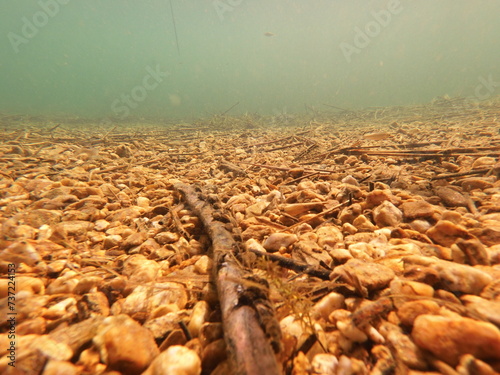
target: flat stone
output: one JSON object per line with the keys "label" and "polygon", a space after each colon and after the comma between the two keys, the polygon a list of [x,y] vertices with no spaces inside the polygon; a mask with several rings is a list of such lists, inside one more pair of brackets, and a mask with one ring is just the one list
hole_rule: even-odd
{"label": "flat stone", "polygon": [[403,212],[404,218],[409,221],[417,219],[428,218],[433,216],[435,212],[435,207],[432,205],[422,200],[418,200],[420,201],[416,201],[406,202],[402,203],[400,207]]}
{"label": "flat stone", "polygon": [[416,344],[420,347],[431,352],[439,359],[453,366],[457,365],[461,356],[465,354],[471,354],[477,358],[481,359],[500,360],[500,330],[491,323],[476,321],[470,318],[458,317],[453,318],[431,315],[420,315],[415,320],[413,329],[411,335]]}
{"label": "flat stone", "polygon": [[356,259],[349,259],[346,264],[336,267],[329,278],[332,279],[338,276],[345,282],[352,284],[352,274],[358,279],[361,286],[371,291],[386,287],[395,276],[394,271],[388,267],[377,263],[369,263]]}
{"label": "flat stone", "polygon": [[459,192],[451,188],[447,187],[440,187],[435,190],[437,194],[445,206],[456,207],[460,206],[467,207],[467,199]]}

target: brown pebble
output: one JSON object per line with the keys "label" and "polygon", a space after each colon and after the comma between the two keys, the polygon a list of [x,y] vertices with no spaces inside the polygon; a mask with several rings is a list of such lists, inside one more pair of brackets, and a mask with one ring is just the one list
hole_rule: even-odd
{"label": "brown pebble", "polygon": [[159,351],[151,332],[126,315],[120,315],[109,317],[104,320],[98,330],[97,334],[93,339],[94,344],[98,347],[101,356],[101,360],[111,369],[123,372],[123,374],[137,374],[146,369],[151,362],[159,353]]}
{"label": "brown pebble", "polygon": [[453,366],[457,365],[462,354],[471,354],[480,359],[500,359],[500,330],[491,323],[481,322],[469,318],[457,317],[453,318],[431,315],[420,315],[415,320],[413,329],[411,335],[417,345],[422,348],[431,352],[438,358]]}
{"label": "brown pebble", "polygon": [[436,193],[442,201],[444,205],[452,207],[458,207],[460,206],[467,207],[468,202],[466,198],[462,194],[455,190],[451,188],[447,187],[440,187],[436,189]]}
{"label": "brown pebble", "polygon": [[403,212],[404,218],[409,221],[417,219],[428,218],[432,217],[435,212],[434,206],[424,201],[412,201],[410,202],[406,202],[402,203],[400,208]]}
{"label": "brown pebble", "polygon": [[440,245],[449,247],[456,242],[459,238],[466,239],[471,238],[471,236],[465,228],[446,220],[440,220],[435,226],[429,229],[426,233],[429,238]]}

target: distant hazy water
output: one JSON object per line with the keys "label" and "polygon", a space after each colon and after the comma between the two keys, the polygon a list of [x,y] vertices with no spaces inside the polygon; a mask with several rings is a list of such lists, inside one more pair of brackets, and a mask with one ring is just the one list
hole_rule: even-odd
{"label": "distant hazy water", "polygon": [[[324,103],[345,108],[421,103],[442,95],[484,98],[500,94],[500,0],[400,0],[374,1],[362,0],[170,0],[89,0],[0,0],[0,111],[11,113],[64,113],[85,116],[129,116],[191,117],[223,112],[237,102],[231,114],[250,112],[269,114],[304,112],[306,105],[325,110]],[[170,5],[174,11],[178,40],[177,48]]]}

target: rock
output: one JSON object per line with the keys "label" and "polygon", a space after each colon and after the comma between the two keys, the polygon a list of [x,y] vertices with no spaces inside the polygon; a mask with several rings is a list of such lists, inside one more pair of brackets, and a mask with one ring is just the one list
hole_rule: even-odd
{"label": "rock", "polygon": [[78,375],[82,372],[75,365],[70,362],[62,361],[50,360],[45,366],[42,375]]}
{"label": "rock", "polygon": [[436,243],[443,246],[449,247],[453,244],[459,239],[468,239],[472,237],[464,227],[455,224],[449,221],[445,220],[440,220],[436,225],[429,229],[426,233],[428,237]]}
{"label": "rock", "polygon": [[418,300],[416,301],[411,301],[405,302],[402,306],[397,309],[397,314],[400,319],[402,324],[409,326],[413,325],[415,320],[418,316],[426,314],[429,315],[439,315],[440,308],[439,304],[433,301],[427,300]]}
{"label": "rock", "polygon": [[314,305],[311,310],[311,316],[316,319],[321,317],[327,321],[328,317],[334,310],[342,308],[344,305],[344,296],[340,294],[335,292],[331,292]]}
{"label": "rock", "polygon": [[263,244],[264,248],[269,251],[274,252],[278,251],[282,247],[286,248],[292,244],[298,241],[298,237],[294,234],[286,233],[273,233],[268,237],[267,237]]}
{"label": "rock", "polygon": [[350,259],[343,265],[336,267],[330,276],[330,280],[338,277],[345,282],[351,285],[358,283],[352,278],[354,277],[358,280],[362,287],[366,288],[369,291],[380,289],[386,287],[395,276],[394,271],[388,267],[375,263],[370,263],[355,259]]}
{"label": "rock", "polygon": [[372,232],[376,229],[377,229],[375,225],[363,215],[359,215],[354,219],[352,224],[354,225],[359,232]]}
{"label": "rock", "polygon": [[341,231],[337,227],[330,225],[325,225],[320,227],[315,231],[318,237],[317,242],[319,246],[324,247],[325,245],[329,246],[333,248],[337,244],[343,242],[343,236]]}
{"label": "rock", "polygon": [[148,368],[142,375],[201,375],[201,360],[195,351],[182,346],[171,346],[165,351],[158,355]]}
{"label": "rock", "polygon": [[488,180],[483,178],[475,177],[468,177],[470,178],[465,178],[461,180],[461,184],[462,188],[466,191],[469,191],[477,189],[482,190],[487,189],[493,187],[493,183]]}
{"label": "rock", "polygon": [[198,337],[201,327],[205,322],[208,318],[210,311],[208,303],[205,301],[198,301],[195,305],[192,312],[191,318],[188,325],[188,329],[192,337]]}
{"label": "rock", "polygon": [[452,207],[457,207],[461,206],[463,207],[467,207],[468,203],[466,198],[462,194],[455,190],[451,188],[447,187],[440,187],[435,190],[436,193],[444,204],[444,205]]}
{"label": "rock", "polygon": [[477,358],[481,359],[500,360],[500,330],[491,323],[480,322],[469,318],[459,317],[448,317],[429,315],[420,315],[415,320],[413,329],[411,335],[417,345],[422,348],[431,352],[438,358],[453,366],[457,365],[461,356],[465,354],[471,354]]}
{"label": "rock", "polygon": [[208,344],[208,345],[203,348],[202,355],[202,366],[204,371],[211,371],[219,365],[223,361],[227,358],[227,350],[225,341],[221,338]]}
{"label": "rock", "polygon": [[382,227],[391,226],[395,227],[402,221],[403,217],[403,213],[393,204],[389,201],[385,200],[373,210],[373,214],[374,220],[377,226]]}
{"label": "rock", "polygon": [[213,262],[212,259],[205,255],[204,255],[199,258],[194,265],[195,271],[199,274],[204,275],[208,275],[211,270],[213,266]]}
{"label": "rock", "polygon": [[367,208],[372,208],[378,206],[384,202],[388,202],[393,204],[399,204],[401,198],[395,197],[389,189],[377,189],[368,193],[366,197],[366,202]]}
{"label": "rock", "polygon": [[102,361],[107,364],[109,369],[119,371],[125,374],[136,374],[144,371],[159,354],[159,350],[150,331],[144,328],[134,320],[125,315],[119,315],[104,319],[99,328],[97,335],[93,338],[93,342],[99,350]]}
{"label": "rock", "polygon": [[493,157],[487,157],[483,156],[478,158],[474,161],[472,165],[472,169],[479,169],[490,168],[494,166],[497,160]]}
{"label": "rock", "polygon": [[452,292],[462,292],[462,293],[478,295],[493,279],[491,275],[476,268],[469,266],[435,258],[416,256],[409,256],[404,258],[405,268],[409,265],[428,266],[436,271],[444,288]]}
{"label": "rock", "polygon": [[394,324],[387,322],[382,322],[382,323],[379,329],[384,338],[390,343],[395,350],[399,359],[408,366],[413,369],[426,370],[427,368],[427,363],[423,352],[407,335],[403,333],[401,328]]}
{"label": "rock", "polygon": [[20,263],[24,263],[30,266],[33,266],[42,260],[40,255],[33,245],[25,241],[16,241],[11,244],[4,249],[0,253],[0,259],[7,262],[19,264]]}
{"label": "rock", "polygon": [[401,204],[401,209],[403,213],[405,220],[409,221],[417,219],[428,218],[432,217],[435,212],[435,207],[432,205],[422,200],[416,201],[405,202]]}
{"label": "rock", "polygon": [[500,301],[491,301],[477,296],[469,295],[465,295],[460,298],[466,307],[476,312],[498,327],[500,327]]}
{"label": "rock", "polygon": [[316,354],[313,358],[311,362],[312,370],[313,368],[314,373],[328,375],[334,375],[337,373],[336,370],[338,365],[338,361],[337,357],[332,354],[326,353],[319,353],[321,354]]}
{"label": "rock", "polygon": [[253,238],[249,238],[245,243],[245,249],[248,251],[250,251],[267,252],[265,248],[255,239]]}
{"label": "rock", "polygon": [[131,315],[135,313],[151,313],[153,310],[162,306],[169,306],[170,311],[177,311],[184,308],[188,299],[184,285],[171,282],[164,282],[162,283],[157,283],[145,285],[140,285],[135,288],[131,294],[126,297],[122,305],[122,313]]}
{"label": "rock", "polygon": [[489,255],[484,245],[479,241],[474,239],[468,240],[458,239],[456,244],[464,254],[467,260],[467,263],[473,265],[490,265]]}

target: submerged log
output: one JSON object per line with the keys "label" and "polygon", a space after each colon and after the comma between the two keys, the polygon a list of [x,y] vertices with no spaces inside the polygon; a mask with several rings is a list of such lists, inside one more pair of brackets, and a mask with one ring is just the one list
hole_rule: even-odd
{"label": "submerged log", "polygon": [[224,332],[228,353],[234,372],[238,374],[260,375],[265,374],[279,374],[280,370],[275,353],[280,352],[280,332],[268,295],[267,282],[250,274],[241,267],[235,256],[236,242],[221,222],[213,219],[214,210],[211,206],[200,198],[194,188],[186,184],[178,183],[173,186],[182,194],[189,207],[201,220],[212,241],[213,250],[215,278],[221,307]]}

